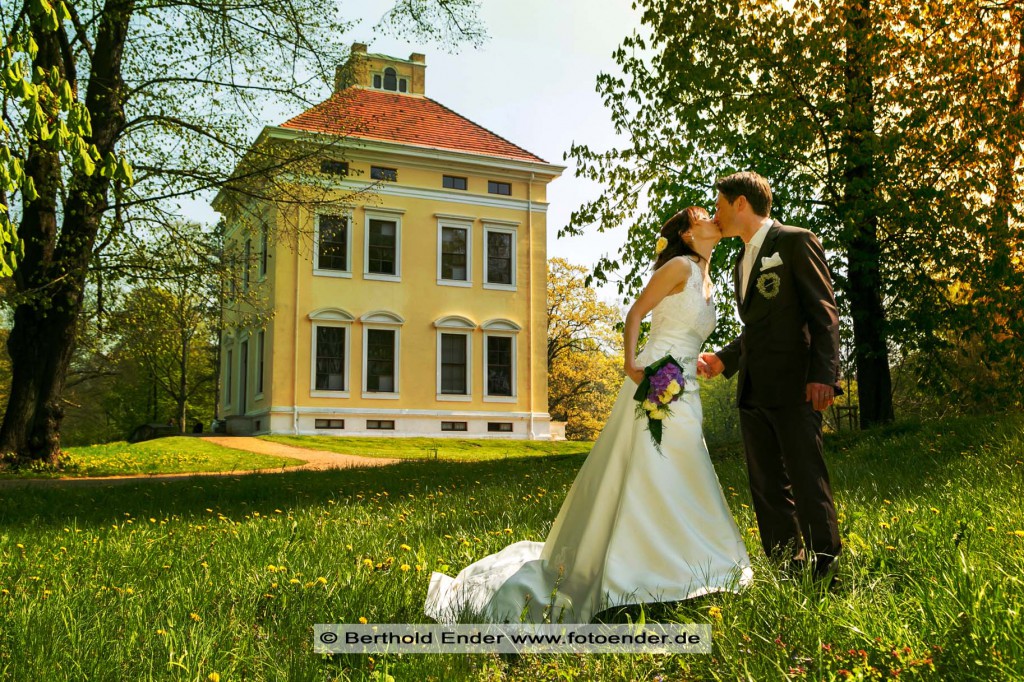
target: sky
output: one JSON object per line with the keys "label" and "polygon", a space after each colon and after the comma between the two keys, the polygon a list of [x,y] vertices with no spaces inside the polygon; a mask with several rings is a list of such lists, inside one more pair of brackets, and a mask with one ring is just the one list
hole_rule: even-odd
{"label": "sky", "polygon": [[[344,17],[361,21],[352,31],[338,38],[344,43],[366,42],[369,51],[406,58],[415,51],[426,55],[426,95],[551,163],[567,166],[563,174],[548,185],[548,257],[561,257],[578,264],[591,265],[600,255],[617,253],[625,238],[625,227],[602,234],[593,229],[580,237],[557,239],[557,231],[569,222],[571,213],[585,202],[597,197],[602,189],[595,183],[575,177],[573,163],[562,158],[575,140],[600,151],[619,144],[608,113],[596,91],[596,77],[602,71],[618,72],[610,54],[639,23],[639,13],[631,9],[629,0],[481,0],[480,16],[489,36],[478,48],[466,42],[450,54],[436,45],[411,43],[372,30],[392,4],[392,0],[361,0],[341,3]],[[185,207],[191,218],[212,223],[217,215],[202,200]],[[607,285],[598,292],[603,300],[616,298],[615,285]],[[300,112],[296,109],[280,120],[268,120],[263,123],[273,126]],[[325,84],[323,100],[331,93]]]}

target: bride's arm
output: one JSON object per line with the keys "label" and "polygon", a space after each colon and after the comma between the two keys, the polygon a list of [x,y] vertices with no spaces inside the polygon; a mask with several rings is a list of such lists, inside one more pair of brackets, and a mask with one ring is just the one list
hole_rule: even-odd
{"label": "bride's arm", "polygon": [[625,318],[624,341],[624,367],[626,374],[638,384],[643,380],[643,367],[638,366],[635,361],[637,345],[641,321],[669,292],[686,283],[690,275],[691,269],[684,261],[684,257],[675,257],[655,271],[645,288],[629,310]]}

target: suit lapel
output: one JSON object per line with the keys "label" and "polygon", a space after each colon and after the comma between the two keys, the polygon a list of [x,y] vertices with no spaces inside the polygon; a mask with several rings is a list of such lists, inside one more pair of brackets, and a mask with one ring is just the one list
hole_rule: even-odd
{"label": "suit lapel", "polygon": [[775,243],[780,233],[781,222],[775,220],[766,234],[752,267],[750,275],[747,284],[746,293],[742,300],[741,310],[747,310],[753,299],[753,293],[756,288],[756,280],[761,274],[761,264],[762,258],[771,255],[774,249]]}

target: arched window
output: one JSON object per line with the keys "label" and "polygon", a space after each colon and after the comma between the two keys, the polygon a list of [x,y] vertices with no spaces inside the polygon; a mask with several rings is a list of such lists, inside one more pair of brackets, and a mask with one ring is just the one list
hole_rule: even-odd
{"label": "arched window", "polygon": [[397,74],[394,68],[389,67],[384,70],[384,78],[383,89],[393,91],[397,91]]}

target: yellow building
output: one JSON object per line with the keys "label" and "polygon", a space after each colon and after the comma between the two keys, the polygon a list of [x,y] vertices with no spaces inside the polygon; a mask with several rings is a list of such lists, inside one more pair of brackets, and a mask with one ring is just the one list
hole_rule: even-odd
{"label": "yellow building", "polygon": [[425,96],[425,57],[415,53],[407,60],[367,53],[365,45],[355,44],[348,64],[340,66],[333,96],[279,126],[266,127],[254,146],[271,143],[299,146],[318,140],[316,172],[292,173],[281,183],[348,197],[340,207],[325,210],[293,201],[245,201],[245,212],[260,216],[256,229],[221,192],[212,204],[225,218],[227,242],[246,263],[239,287],[257,289],[274,313],[264,329],[246,328],[242,317],[226,313],[222,352],[220,410],[231,433],[492,437],[530,439],[549,439],[546,362],[546,185],[565,169],[549,163]]}

